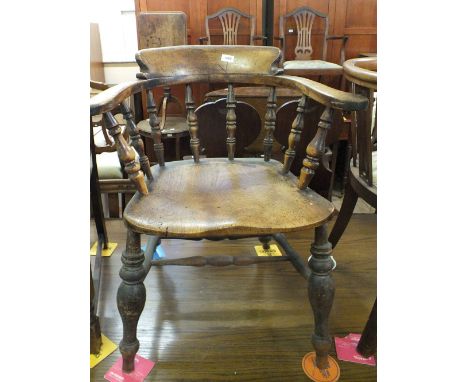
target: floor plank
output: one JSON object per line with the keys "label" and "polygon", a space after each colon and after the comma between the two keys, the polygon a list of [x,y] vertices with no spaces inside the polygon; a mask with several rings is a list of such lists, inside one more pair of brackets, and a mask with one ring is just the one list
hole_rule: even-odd
{"label": "floor plank", "polygon": [[[152,269],[146,279],[147,300],[139,325],[140,355],[157,362],[147,381],[309,381],[302,371],[301,360],[306,353],[313,350],[310,340],[313,324],[313,318],[307,296],[306,282],[287,261],[242,267],[204,267],[200,268],[170,266]],[[334,253],[338,265],[333,274],[336,285],[336,294],[330,320],[330,330],[333,335],[343,336],[351,332],[361,332],[376,296],[376,214],[355,214]],[[121,220],[107,220],[109,239],[120,244],[111,258],[103,258],[102,288],[98,308],[103,333],[116,343],[120,341],[122,328],[116,305],[116,293],[119,283],[120,256],[125,244],[125,229]],[[259,242],[253,239],[215,242],[198,241],[164,240],[162,245],[168,257],[227,254],[232,255],[255,254],[254,247]],[[341,372],[340,381],[376,381],[376,367],[339,361]],[[287,235],[291,244],[306,260],[314,233],[310,230]],[[104,381],[104,374],[120,355],[117,351],[91,370],[91,381]],[[95,226],[91,223],[91,241],[96,239]]]}

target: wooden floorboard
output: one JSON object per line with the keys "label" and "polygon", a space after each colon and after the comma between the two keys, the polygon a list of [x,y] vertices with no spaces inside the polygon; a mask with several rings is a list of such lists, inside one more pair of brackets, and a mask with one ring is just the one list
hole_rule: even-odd
{"label": "wooden floorboard", "polygon": [[[223,268],[206,266],[201,268],[169,266],[151,269],[145,281],[147,293],[146,305],[140,320],[138,335],[140,342],[139,354],[157,363],[146,381],[309,381],[302,371],[301,358],[313,349],[310,341],[313,325],[313,318],[307,296],[306,282],[287,261],[241,267],[228,266]],[[330,318],[330,331],[332,335],[343,336],[351,332],[361,333],[376,296],[376,214],[355,214],[334,253],[338,266],[333,273],[336,285],[335,299]],[[109,239],[120,244],[111,258],[104,258],[98,310],[103,333],[116,343],[120,342],[122,327],[116,304],[116,294],[119,283],[120,255],[124,247],[126,233],[122,220],[107,220]],[[197,241],[163,240],[163,247],[168,257],[181,257],[199,255],[255,255],[254,246],[259,242],[253,239],[215,242]],[[376,381],[376,367],[338,361],[341,369],[341,381]],[[309,255],[313,230],[286,235],[292,245],[306,259]],[[120,354],[118,350],[91,370],[91,381],[105,381],[104,375]],[[95,226],[91,223],[91,241],[96,239]]]}

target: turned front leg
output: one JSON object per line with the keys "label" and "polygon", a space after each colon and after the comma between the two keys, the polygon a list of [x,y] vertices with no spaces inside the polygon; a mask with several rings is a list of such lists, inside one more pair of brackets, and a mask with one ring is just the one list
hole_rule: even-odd
{"label": "turned front leg", "polygon": [[128,229],[127,238],[126,249],[122,256],[122,266],[120,272],[120,276],[122,281],[117,294],[118,309],[123,323],[123,338],[120,343],[119,348],[123,358],[123,372],[128,373],[134,371],[134,359],[139,347],[139,342],[137,338],[137,327],[138,321],[144,307],[146,298],[146,291],[143,283],[146,273],[143,265],[144,259],[144,254],[141,248],[141,242],[140,235]]}
{"label": "turned front leg", "polygon": [[308,282],[308,286],[309,300],[313,310],[315,325],[314,333],[312,336],[312,342],[316,351],[316,364],[319,369],[325,369],[329,367],[328,356],[331,346],[331,339],[329,335],[328,324],[328,319],[331,309],[333,301],[335,288],[333,279],[330,274],[334,266],[334,262],[331,257],[332,247],[328,239],[326,225],[315,228],[315,239],[311,249],[311,255],[308,261],[311,272]]}

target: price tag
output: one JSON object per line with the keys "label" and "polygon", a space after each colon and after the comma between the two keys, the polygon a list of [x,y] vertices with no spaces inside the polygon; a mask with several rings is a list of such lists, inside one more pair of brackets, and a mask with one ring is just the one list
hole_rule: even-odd
{"label": "price tag", "polygon": [[234,61],[234,56],[225,54],[222,54],[221,59],[221,61],[231,63],[235,62]]}

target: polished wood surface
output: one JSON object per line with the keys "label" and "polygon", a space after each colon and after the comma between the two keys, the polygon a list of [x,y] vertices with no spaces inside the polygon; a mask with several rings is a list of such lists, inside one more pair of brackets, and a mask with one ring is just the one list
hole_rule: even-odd
{"label": "polished wood surface", "polygon": [[[307,283],[287,261],[241,267],[209,267],[192,268],[175,266],[153,267],[145,281],[147,297],[145,309],[141,315],[138,336],[141,344],[139,354],[157,363],[146,381],[291,381],[310,381],[301,369],[302,356],[311,351],[310,334],[314,321],[307,299]],[[336,285],[335,299],[330,317],[330,333],[342,337],[352,332],[361,333],[374,302],[376,289],[376,214],[354,215],[334,254],[338,264],[333,273]],[[98,314],[101,318],[101,331],[115,343],[121,340],[122,326],[115,301],[119,283],[120,255],[125,247],[126,231],[122,220],[107,220],[111,240],[119,243],[112,257],[103,258],[103,277]],[[205,241],[163,240],[162,245],[168,259],[200,255],[208,257],[221,254],[233,256],[255,255],[254,246],[259,244],[255,238],[217,242]],[[373,382],[377,380],[377,368],[337,360],[341,369],[340,382]],[[306,262],[314,230],[287,234],[288,240]],[[104,382],[104,374],[121,354],[116,351],[91,370],[91,382]],[[96,241],[96,230],[92,225],[90,243]],[[148,239],[143,235],[143,243]]]}
{"label": "polished wood surface", "polygon": [[142,12],[137,15],[137,24],[138,46],[139,49],[151,48],[167,46],[183,45],[187,44],[187,17],[185,13],[181,12]]}
{"label": "polished wood surface", "polygon": [[[226,157],[228,153],[226,143],[227,134],[226,127],[226,120],[227,116],[226,99],[219,99],[215,102],[206,102],[196,109],[196,113],[198,121],[201,127],[198,131],[198,136],[200,140],[202,154],[212,158],[217,157]],[[261,119],[256,110],[250,105],[236,99],[236,123],[237,127],[235,131],[236,144],[235,145],[235,157],[245,156],[246,151],[246,147],[250,145],[259,134],[262,128]]]}
{"label": "polished wood surface", "polygon": [[[310,182],[325,152],[326,133],[330,128],[334,109],[361,110],[367,106],[367,99],[333,89],[309,80],[288,76],[279,76],[278,62],[281,56],[278,48],[243,46],[177,46],[141,50],[135,55],[141,71],[137,76],[142,81],[125,84],[119,89],[107,89],[97,102],[91,102],[91,114],[104,111],[110,133],[116,141],[119,157],[125,164],[125,168],[138,190],[124,211],[124,219],[128,228],[125,252],[122,256],[122,267],[119,273],[122,280],[117,297],[117,301],[124,328],[119,348],[123,358],[122,372],[129,373],[134,370],[134,358],[140,346],[137,335],[137,324],[146,300],[144,281],[151,266],[151,251],[141,251],[141,233],[147,233],[156,237],[192,239],[210,238],[215,239],[273,235],[315,227],[315,238],[310,249],[308,287],[308,295],[315,319],[312,343],[316,351],[316,366],[323,370],[329,366],[328,355],[332,343],[328,328],[328,321],[335,289],[331,273],[335,266],[325,224],[333,215],[334,205],[308,188]],[[309,142],[298,179],[289,172],[289,163],[284,167],[277,161],[269,160],[268,155],[263,158],[235,158],[237,118],[233,83],[248,83],[274,87],[278,85],[300,89],[304,103],[309,97],[325,106],[314,138]],[[200,81],[228,83],[227,111],[226,120],[228,158],[207,158],[200,162],[199,151],[198,122],[192,97],[191,83]],[[160,128],[151,91],[152,87],[169,85],[186,83],[186,107],[194,161],[164,162],[163,148],[160,142]],[[114,104],[125,94],[129,95],[147,90],[150,120],[158,163],[152,170],[152,175],[145,181],[139,165],[123,139],[114,118],[106,108]]]}
{"label": "polished wood surface", "polygon": [[259,235],[266,235],[278,232],[286,232],[321,225],[329,219],[335,209],[332,204],[311,190],[305,190],[299,194],[296,187],[297,178],[290,174],[280,175],[281,165],[278,161],[265,162],[262,158],[236,158],[234,163],[225,158],[211,159],[202,159],[198,165],[192,161],[167,162],[165,168],[152,167],[154,181],[149,186],[149,194],[145,197],[137,193],[127,206],[124,217],[129,227],[138,232],[167,237],[182,237],[191,238]]}
{"label": "polished wood surface", "polygon": [[377,56],[368,58],[358,58],[346,61],[344,65],[345,76],[352,84],[353,92],[367,97],[370,105],[368,109],[352,113],[351,138],[353,158],[348,172],[349,182],[346,187],[342,207],[329,237],[333,247],[337,245],[351,218],[358,197],[362,198],[373,207],[377,209],[377,184],[374,184],[373,167],[374,155],[377,151],[377,103],[374,104],[374,93],[377,89]]}

